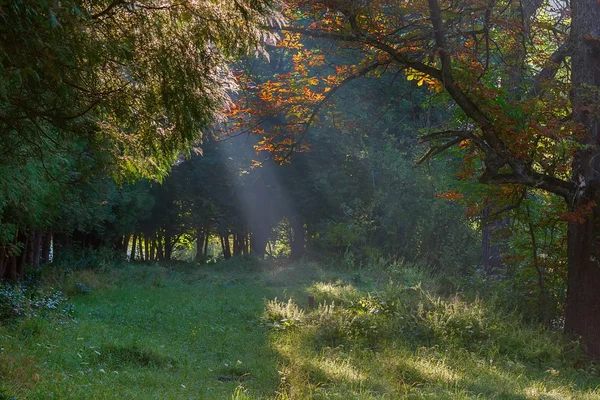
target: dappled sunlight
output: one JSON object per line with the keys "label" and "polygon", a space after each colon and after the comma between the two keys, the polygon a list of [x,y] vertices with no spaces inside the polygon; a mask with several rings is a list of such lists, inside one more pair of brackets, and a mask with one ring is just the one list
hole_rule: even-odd
{"label": "dappled sunlight", "polygon": [[460,376],[441,360],[415,359],[417,360],[410,360],[407,364],[411,366],[420,373],[423,378],[428,381],[444,383],[456,383],[461,379]]}
{"label": "dappled sunlight", "polygon": [[316,369],[320,370],[327,378],[329,381],[333,381],[345,383],[361,383],[365,381],[366,377],[359,369],[352,365],[348,359],[339,359],[323,357],[317,359],[312,362],[312,366]]}
{"label": "dappled sunlight", "polygon": [[356,300],[360,298],[361,294],[360,290],[351,284],[345,284],[341,282],[317,282],[308,288],[308,292],[314,293],[317,302],[325,301],[328,302],[337,302],[348,303]]}

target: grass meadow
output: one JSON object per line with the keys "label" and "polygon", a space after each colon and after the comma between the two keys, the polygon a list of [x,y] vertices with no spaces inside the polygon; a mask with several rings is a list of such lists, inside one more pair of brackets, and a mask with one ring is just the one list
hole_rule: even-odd
{"label": "grass meadow", "polygon": [[[408,263],[394,263],[386,268],[341,272],[304,262],[287,265],[261,264],[251,260],[232,260],[204,267],[192,264],[132,265],[46,274],[38,278],[44,284],[36,290],[59,290],[68,300],[44,307],[25,301],[23,316],[4,319],[0,327],[0,399],[600,399],[600,377],[598,365],[584,360],[577,344],[558,333],[522,321],[519,315],[495,305],[494,300],[454,293],[424,269]],[[308,308],[308,296],[315,297],[315,307]],[[5,286],[5,309],[10,300]]]}

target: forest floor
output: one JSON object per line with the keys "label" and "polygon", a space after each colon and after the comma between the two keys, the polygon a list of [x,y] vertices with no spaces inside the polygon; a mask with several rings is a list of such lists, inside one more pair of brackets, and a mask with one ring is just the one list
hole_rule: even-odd
{"label": "forest floor", "polygon": [[[504,312],[490,301],[464,300],[459,296],[446,293],[434,277],[414,266],[397,264],[388,271],[330,272],[310,263],[266,267],[249,260],[234,260],[210,266],[175,265],[133,265],[92,270],[78,270],[49,281],[69,296],[70,312],[39,312],[37,316],[15,319],[0,324],[0,399],[464,399],[481,398],[510,399],[600,399],[600,377],[598,365],[584,361],[578,348],[559,334],[523,322],[517,314]],[[318,307],[308,309],[308,295],[315,296]]]}

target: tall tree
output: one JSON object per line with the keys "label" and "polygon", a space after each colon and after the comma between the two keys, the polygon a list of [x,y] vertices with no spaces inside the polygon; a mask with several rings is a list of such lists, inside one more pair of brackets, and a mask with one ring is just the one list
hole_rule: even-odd
{"label": "tall tree", "polygon": [[[302,1],[287,1],[289,15],[301,15],[314,21],[308,26],[305,18],[284,30],[342,42],[366,55],[359,67],[346,69],[352,77],[379,70],[401,70],[409,77],[438,91],[443,89],[459,108],[456,118],[423,136],[422,140],[432,144],[425,157],[432,157],[453,146],[460,145],[470,166],[470,175],[489,185],[527,186],[556,194],[564,199],[570,211],[564,218],[569,220],[568,295],[565,313],[565,328],[568,333],[579,335],[591,356],[600,358],[600,269],[598,263],[600,224],[600,198],[597,182],[599,176],[598,105],[600,34],[597,22],[600,17],[600,4],[594,0],[575,0],[569,4],[558,2],[549,3],[497,1],[492,2],[423,0],[407,2],[344,0]],[[317,85],[310,91],[317,104],[327,100],[336,85]],[[298,125],[312,123],[313,113],[292,116]],[[515,67],[523,67],[522,80],[507,79]],[[335,83],[343,83],[346,79],[329,79]]]}

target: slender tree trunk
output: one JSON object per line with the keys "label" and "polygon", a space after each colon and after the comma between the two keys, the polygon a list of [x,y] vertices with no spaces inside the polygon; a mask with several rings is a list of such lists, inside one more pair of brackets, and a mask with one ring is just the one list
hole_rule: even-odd
{"label": "slender tree trunk", "polygon": [[571,99],[574,120],[586,126],[586,135],[582,142],[586,147],[575,154],[573,165],[573,180],[580,184],[571,208],[577,210],[583,207],[591,208],[591,215],[587,217],[584,223],[573,221],[568,222],[568,280],[567,299],[565,311],[565,332],[582,337],[581,341],[586,348],[589,356],[596,359],[600,358],[600,166],[600,125],[597,107],[599,103],[600,75],[600,4],[597,0],[576,0],[572,2],[572,22],[570,38],[572,45],[572,82]]}
{"label": "slender tree trunk", "polygon": [[203,257],[204,236],[204,232],[202,228],[196,228],[196,250],[195,261],[198,262],[202,261]]}
{"label": "slender tree trunk", "polygon": [[209,238],[210,236],[208,230],[205,233],[204,246],[203,253],[205,257],[208,255]]}
{"label": "slender tree trunk", "polygon": [[231,246],[230,238],[230,234],[228,233],[224,236],[225,242],[226,251],[225,258],[227,259],[232,257]]}
{"label": "slender tree trunk", "polygon": [[130,239],[130,235],[128,234],[123,237],[123,241],[122,250],[125,254],[126,259],[128,258],[129,246]]}
{"label": "slender tree trunk", "polygon": [[145,261],[150,261],[150,246],[148,236],[146,233],[144,236],[145,255]]}
{"label": "slender tree trunk", "polygon": [[250,243],[248,234],[247,229],[245,229],[242,240],[243,249],[243,253],[244,255],[248,255],[250,253],[249,244]]}
{"label": "slender tree trunk", "polygon": [[136,251],[137,235],[134,233],[133,235],[131,249],[130,261],[135,261],[136,255]]}
{"label": "slender tree trunk", "polygon": [[239,245],[239,234],[238,234],[234,232],[233,235],[233,251],[232,255],[235,256],[239,256],[241,252],[241,248]]}
{"label": "slender tree trunk", "polygon": [[141,235],[139,235],[138,238],[138,246],[140,255],[140,259],[141,261],[145,261],[143,250],[143,239]]}
{"label": "slender tree trunk", "polygon": [[165,234],[164,239],[164,259],[168,261],[171,260],[172,252],[173,245],[171,236]]}
{"label": "slender tree trunk", "polygon": [[150,247],[150,261],[152,262],[156,261],[156,240],[154,234],[153,234],[151,238]]}
{"label": "slender tree trunk", "polygon": [[163,240],[162,236],[159,235],[158,239],[157,240],[158,258],[160,261],[164,260],[164,255]]}

